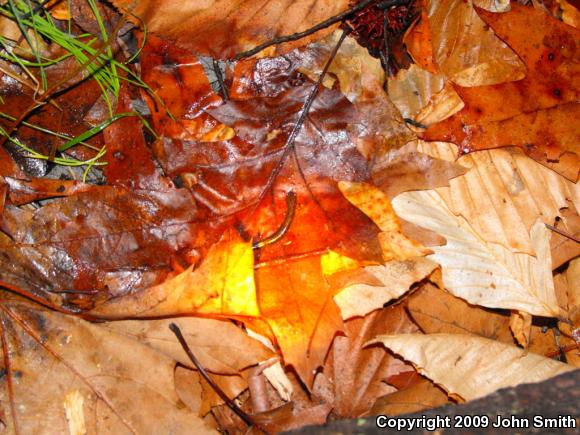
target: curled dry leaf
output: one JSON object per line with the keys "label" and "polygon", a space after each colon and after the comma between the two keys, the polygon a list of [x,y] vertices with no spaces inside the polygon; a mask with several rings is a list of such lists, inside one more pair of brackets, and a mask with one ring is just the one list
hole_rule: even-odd
{"label": "curled dry leaf", "polygon": [[380,397],[396,390],[391,386],[387,385],[383,380],[391,376],[408,371],[410,367],[397,358],[386,353],[379,347],[363,347],[364,343],[378,334],[407,333],[419,332],[417,328],[405,312],[401,304],[374,312],[362,318],[351,319],[345,323],[345,336],[336,336],[322,371],[317,375],[313,389],[313,394],[327,403],[332,405],[334,414],[339,417],[357,417],[365,414],[375,401]]}
{"label": "curled dry leaf", "polygon": [[0,309],[2,320],[3,377],[1,383],[0,397],[7,413],[4,422],[12,433],[44,433],[49,426],[51,432],[66,433],[70,427],[63,408],[70,394],[80,395],[82,399],[82,414],[88,433],[116,434],[121,433],[150,433],[152,427],[161,432],[181,434],[210,432],[203,422],[194,414],[181,406],[172,383],[175,360],[156,351],[134,339],[114,332],[102,326],[40,308],[27,302],[13,300],[4,296]]}
{"label": "curled dry leaf", "polygon": [[390,78],[388,82],[389,96],[404,117],[409,118],[427,127],[432,124],[439,122],[451,116],[464,107],[464,103],[443,74],[434,74],[413,64],[408,70],[400,70],[395,78]]}
{"label": "curled dry leaf", "polygon": [[340,291],[334,298],[341,311],[343,319],[359,316],[363,316],[377,309],[381,308],[387,303],[404,295],[414,284],[427,278],[436,268],[437,264],[424,258],[418,258],[402,261],[391,260],[380,266],[367,266],[365,271],[375,277],[383,285],[356,284],[347,287]]}
{"label": "curled dry leaf", "polygon": [[412,363],[418,371],[442,387],[452,395],[457,395],[466,400],[472,400],[482,397],[499,389],[525,383],[539,382],[569,371],[574,371],[574,367],[523,350],[519,348],[487,339],[470,335],[448,334],[415,335],[402,335],[380,336],[366,344],[382,343],[389,349]]}
{"label": "curled dry leaf", "polygon": [[431,31],[434,57],[441,70],[456,84],[467,87],[490,85],[523,79],[526,71],[525,66],[512,49],[501,40],[495,34],[478,15],[471,2],[465,2],[461,0],[448,0],[440,1],[430,0],[428,8],[429,22]]}
{"label": "curled dry leaf", "polygon": [[439,233],[447,239],[447,245],[432,248],[436,254],[426,257],[442,265],[444,284],[451,292],[473,304],[494,308],[518,309],[532,314],[553,317],[559,317],[563,315],[556,299],[552,277],[548,230],[541,222],[536,223],[532,229],[532,242],[537,258],[526,254],[515,253],[499,245],[488,242],[475,232],[465,219],[454,215],[436,192],[430,191],[403,193],[393,200],[393,205],[398,215],[415,224]]}
{"label": "curled dry leaf", "polygon": [[[201,3],[195,0],[168,0],[158,1],[115,0],[111,2],[127,14],[127,18],[137,23],[144,23],[151,32],[170,40],[185,48],[201,54],[222,58],[230,58],[241,52],[277,37],[305,30],[322,21],[348,9],[348,0],[302,0],[298,1],[288,0],[279,1],[239,0],[212,0]],[[311,37],[299,40],[295,45],[303,45],[330,32],[332,28],[318,33]]]}

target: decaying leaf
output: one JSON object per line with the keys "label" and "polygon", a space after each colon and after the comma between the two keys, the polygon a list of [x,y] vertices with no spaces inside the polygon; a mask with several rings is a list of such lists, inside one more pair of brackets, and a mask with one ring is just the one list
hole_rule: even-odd
{"label": "decaying leaf", "polygon": [[200,267],[194,270],[193,266],[160,284],[110,300],[91,311],[92,315],[104,318],[150,317],[193,313],[236,316],[257,316],[261,313],[257,302],[253,271],[254,258],[251,243],[241,241],[238,236],[234,234],[211,247]]}
{"label": "decaying leaf", "polygon": [[494,33],[478,15],[471,2],[456,0],[433,1],[429,2],[428,13],[432,39],[434,57],[442,72],[458,85],[468,87],[490,85],[523,79],[525,73],[525,67],[519,58],[506,43],[497,37]]}
{"label": "decaying leaf", "polygon": [[69,423],[65,417],[65,406],[73,413],[70,403],[72,393],[84,403],[77,403],[77,418],[81,418],[80,407],[88,433],[149,433],[153,427],[164,432],[187,434],[192,432],[203,433],[210,431],[195,414],[180,406],[172,381],[175,361],[129,337],[117,334],[109,329],[75,318],[52,312],[26,302],[8,299],[4,295],[0,310],[2,318],[3,377],[1,384],[1,400],[7,407],[5,424],[12,432],[31,433],[43,433],[48,427],[53,432],[68,433]]}
{"label": "decaying leaf", "polygon": [[364,317],[350,320],[345,323],[345,336],[337,336],[334,340],[330,353],[322,372],[317,375],[313,389],[313,393],[333,406],[333,412],[339,417],[354,417],[363,415],[378,398],[396,390],[382,381],[391,376],[410,369],[401,360],[386,353],[379,347],[363,347],[364,342],[378,334],[391,333],[408,333],[417,332],[417,328],[405,313],[402,306],[394,306],[377,311]]}
{"label": "decaying leaf", "polygon": [[450,334],[440,334],[418,335],[405,335],[380,336],[367,344],[382,343],[389,349],[412,363],[423,374],[453,395],[457,395],[466,400],[473,400],[491,393],[499,389],[523,383],[539,382],[565,372],[574,370],[574,367],[531,353],[527,353],[519,348],[491,340],[470,335]]}
{"label": "decaying leaf", "polygon": [[163,191],[132,190],[107,186],[92,186],[89,190],[53,202],[34,211],[10,206],[5,207],[2,222],[2,229],[9,237],[0,234],[3,255],[0,261],[0,276],[3,281],[48,299],[56,299],[60,302],[90,307],[97,300],[121,295],[129,291],[155,284],[167,275],[171,261],[180,250],[193,248],[197,212],[190,193],[185,190],[174,189]]}
{"label": "decaying leaf", "polygon": [[[541,10],[512,4],[512,11],[500,14],[479,11],[484,20],[525,62],[527,69],[526,77],[522,80],[490,86],[473,88],[454,87],[465,104],[465,108],[448,119],[430,127],[423,137],[429,140],[446,140],[458,144],[462,152],[506,146],[518,146],[533,158],[575,182],[578,176],[578,139],[579,135],[578,124],[569,121],[578,117],[579,82],[574,78],[578,76],[579,31],[551,17]],[[509,96],[509,104],[505,103]]]}

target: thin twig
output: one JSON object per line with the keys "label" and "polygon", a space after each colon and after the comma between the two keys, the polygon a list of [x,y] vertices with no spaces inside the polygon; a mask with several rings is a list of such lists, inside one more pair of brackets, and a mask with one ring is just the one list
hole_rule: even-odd
{"label": "thin twig", "polygon": [[229,101],[229,93],[225,84],[221,69],[219,63],[216,59],[213,59],[213,70],[216,76],[219,86],[221,95],[225,101]]}
{"label": "thin twig", "polygon": [[551,230],[559,234],[576,242],[576,243],[580,243],[580,239],[573,235],[562,230],[558,229],[558,228],[548,224],[545,224],[546,227]]}
{"label": "thin twig", "polygon": [[278,163],[271,173],[265,185],[266,186],[259,196],[255,207],[257,208],[264,198],[276,179],[279,175],[288,157],[295,147],[295,141],[305,121],[309,111],[319,92],[324,78],[342,43],[351,30],[345,28],[338,42],[334,48],[326,64],[317,81],[314,85],[312,90],[308,96],[296,123],[293,128],[284,146],[284,151]]}
{"label": "thin twig", "polygon": [[180,344],[200,374],[232,411],[236,414],[250,427],[259,427],[254,421],[251,416],[246,413],[234,402],[227,396],[224,392],[213,380],[192,352],[183,335],[178,325],[172,322],[169,326],[170,330],[175,334]]}
{"label": "thin twig", "polygon": [[[329,18],[310,28],[304,31],[275,38],[257,46],[252,49],[243,52],[236,55],[233,59],[238,60],[252,56],[257,53],[270,46],[292,41],[298,40],[324,29],[334,24],[342,21],[348,18],[353,14],[358,12],[364,9],[371,4],[378,0],[364,0],[347,10],[339,14]],[[405,2],[401,0],[391,0],[389,1],[382,2],[383,7],[388,8]]]}

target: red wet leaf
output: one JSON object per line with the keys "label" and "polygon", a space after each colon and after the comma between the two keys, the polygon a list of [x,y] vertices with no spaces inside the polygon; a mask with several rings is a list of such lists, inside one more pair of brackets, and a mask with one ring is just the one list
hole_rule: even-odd
{"label": "red wet leaf", "polygon": [[465,108],[450,118],[431,127],[423,135],[425,139],[450,141],[459,144],[461,152],[515,145],[521,148],[532,158],[554,169],[571,180],[576,181],[580,159],[580,132],[578,124],[570,121],[580,116],[580,83],[577,79],[580,54],[580,31],[557,20],[538,9],[525,7],[514,4],[511,12],[496,14],[478,10],[480,15],[492,28],[525,62],[528,72],[523,80],[495,85],[469,88],[454,86],[465,104]]}

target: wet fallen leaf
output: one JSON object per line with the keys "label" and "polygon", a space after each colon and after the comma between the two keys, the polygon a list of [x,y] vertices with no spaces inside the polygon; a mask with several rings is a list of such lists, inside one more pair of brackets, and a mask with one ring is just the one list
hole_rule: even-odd
{"label": "wet fallen leaf", "polygon": [[[456,86],[456,90],[465,104],[465,108],[452,117],[429,128],[424,135],[425,139],[450,141],[459,145],[461,152],[505,146],[519,146],[531,157],[575,182],[578,176],[578,123],[570,123],[568,119],[576,119],[578,112],[578,63],[578,30],[550,17],[544,11],[512,4],[512,12],[497,14],[480,11],[482,18],[525,62],[527,69],[526,78],[518,81],[480,88],[467,88]],[[505,103],[509,95],[509,104]]]}
{"label": "wet fallen leaf", "polygon": [[367,344],[382,343],[389,349],[412,363],[420,372],[453,395],[457,395],[466,400],[472,400],[489,394],[499,389],[523,383],[538,382],[568,371],[573,371],[574,367],[531,353],[526,354],[524,350],[491,340],[470,335],[450,334],[429,334],[427,335],[402,335],[380,336]]}
{"label": "wet fallen leaf", "polygon": [[211,247],[200,267],[194,270],[193,266],[160,284],[110,300],[91,311],[92,315],[105,318],[149,317],[168,316],[192,313],[237,316],[258,316],[260,312],[256,298],[256,291],[253,273],[253,252],[250,243],[244,242],[236,235],[225,238]]}
{"label": "wet fallen leaf", "polygon": [[[275,37],[302,31],[322,21],[347,9],[348,0],[335,1],[329,0],[271,1],[262,2],[254,0],[217,0],[201,3],[189,0],[177,1],[150,1],[114,0],[113,4],[128,13],[127,18],[138,23],[142,22],[154,33],[174,41],[178,44],[197,53],[223,58],[232,57],[243,51],[254,47]],[[297,42],[302,46],[314,38],[305,38]],[[318,39],[327,32],[313,36]]]}
{"label": "wet fallen leaf", "polygon": [[117,334],[109,329],[72,317],[49,311],[19,300],[12,300],[4,295],[0,310],[2,318],[3,371],[1,399],[8,409],[6,423],[10,431],[26,433],[41,433],[49,426],[53,432],[67,433],[70,427],[64,412],[65,408],[70,410],[70,395],[74,394],[83,399],[78,405],[88,433],[151,433],[151,428],[174,433],[209,432],[202,421],[193,413],[181,407],[172,383],[174,360],[161,354],[131,338]]}
{"label": "wet fallen leaf", "polygon": [[429,1],[428,13],[434,57],[442,72],[446,74],[453,82],[461,86],[469,87],[489,85],[519,80],[525,76],[526,69],[523,63],[512,49],[494,33],[478,15],[471,2],[465,2],[457,0],[446,0],[442,1]]}

